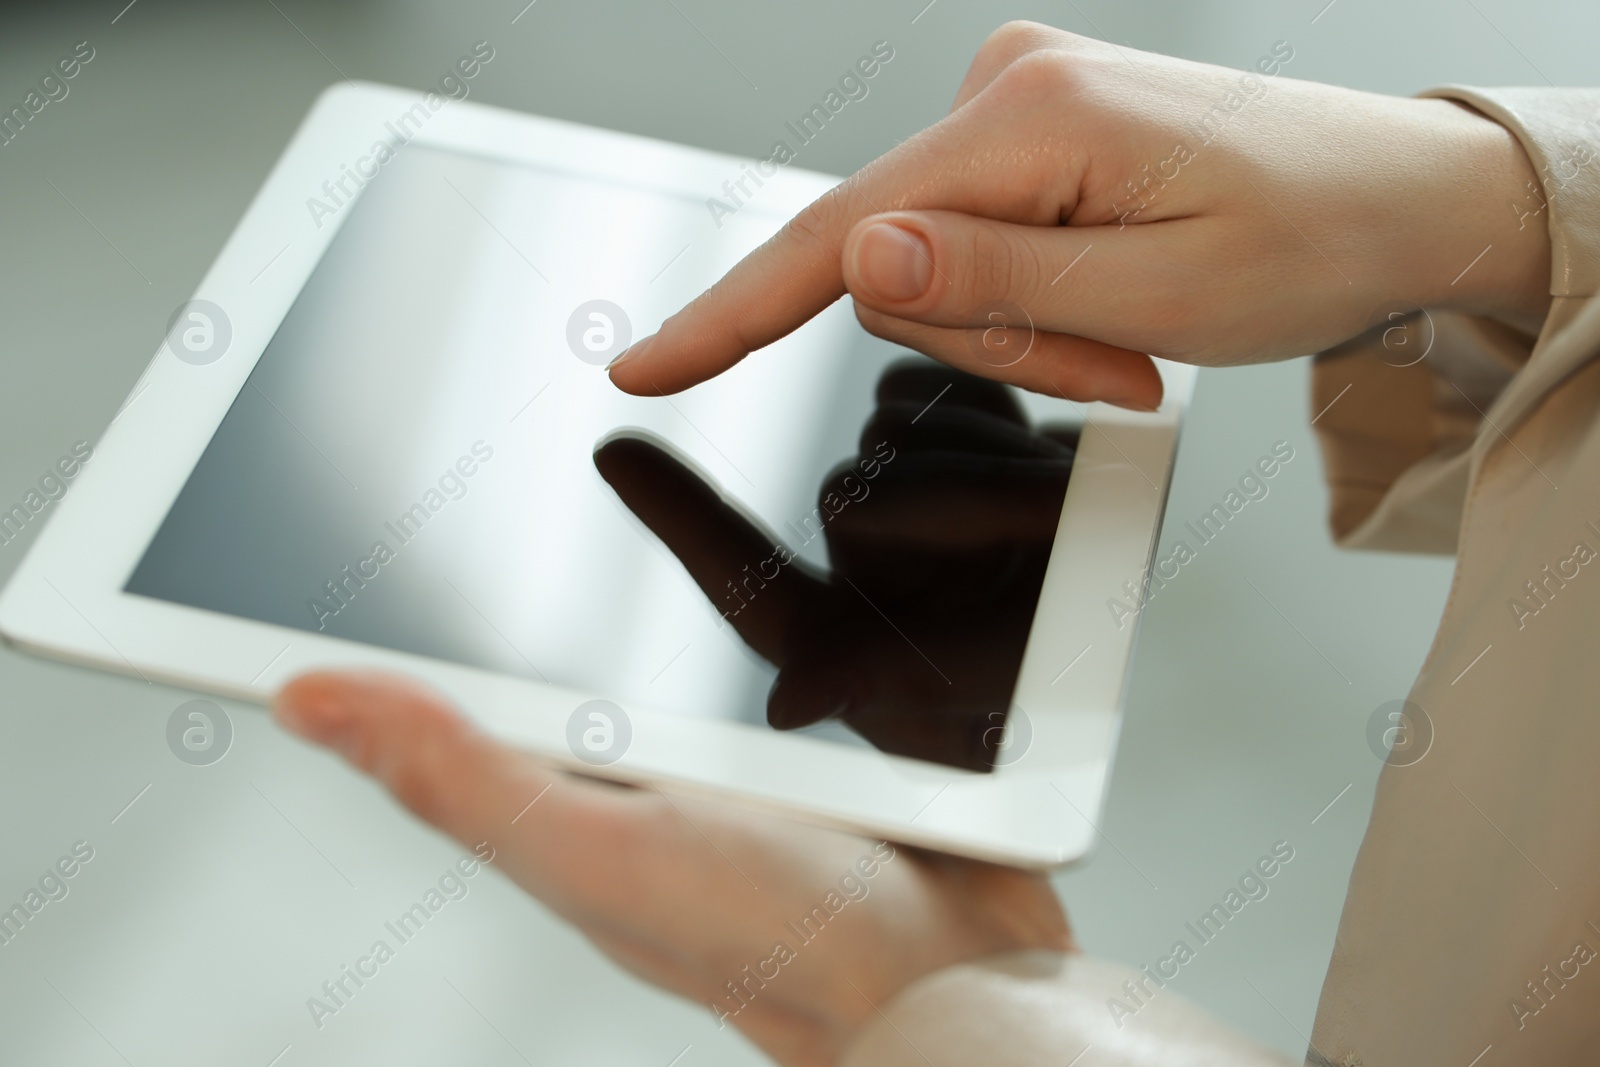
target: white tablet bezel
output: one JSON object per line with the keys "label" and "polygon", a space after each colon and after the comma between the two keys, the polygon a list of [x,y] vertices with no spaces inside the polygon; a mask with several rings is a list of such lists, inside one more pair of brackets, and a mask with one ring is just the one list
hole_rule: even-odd
{"label": "white tablet bezel", "polygon": [[[723,796],[829,825],[1011,865],[1044,869],[1081,858],[1094,846],[1139,620],[1111,604],[1129,603],[1153,556],[1194,369],[1162,362],[1167,397],[1160,411],[1145,415],[1091,403],[1015,696],[1013,722],[1024,716],[1029,727],[1009,738],[1004,764],[991,774],[976,774],[740,723],[630,709],[632,744],[617,763],[595,768],[572,757],[565,726],[576,704],[605,693],[589,693],[124,593],[126,582],[261,354],[338,229],[343,214],[315,225],[305,200],[370,149],[388,123],[425,99],[410,91],[360,83],[330,88],[314,106],[194,295],[228,309],[234,335],[225,357],[198,374],[163,344],[0,597],[0,634],[20,647],[46,655],[261,704],[284,682],[316,666],[367,667],[405,672],[435,685],[490,730],[553,761],[607,777]],[[634,182],[703,199],[746,162],[733,157],[460,101],[440,106],[410,139],[437,148]],[[837,182],[836,178],[786,167],[762,191],[768,205],[791,214]]]}

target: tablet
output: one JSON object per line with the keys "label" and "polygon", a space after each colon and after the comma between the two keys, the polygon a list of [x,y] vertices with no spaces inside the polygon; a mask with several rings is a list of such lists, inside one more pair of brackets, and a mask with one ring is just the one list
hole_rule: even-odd
{"label": "tablet", "polygon": [[[322,95],[103,437],[75,467],[34,546],[0,598],[0,632],[33,651],[261,704],[297,673],[324,667],[382,668],[425,679],[495,734],[586,774],[705,793],[907,843],[1021,866],[1050,867],[1084,856],[1093,843],[1192,369],[1163,363],[1166,403],[1150,415],[1030,395],[946,368],[867,336],[843,302],[718,378],[676,396],[628,397],[610,385],[603,366],[705,288],[838,179],[385,86],[344,85]],[[1018,339],[1004,358],[1029,358],[1021,317],[1002,336]],[[33,515],[0,516],[8,535]]]}

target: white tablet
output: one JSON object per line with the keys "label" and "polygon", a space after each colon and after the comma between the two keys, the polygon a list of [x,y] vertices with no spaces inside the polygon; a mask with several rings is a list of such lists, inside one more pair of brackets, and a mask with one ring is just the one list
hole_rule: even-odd
{"label": "white tablet", "polygon": [[[838,179],[393,88],[338,86],[320,98],[93,454],[72,471],[42,533],[0,599],[0,631],[33,651],[261,704],[294,675],[318,667],[385,668],[426,679],[493,732],[576,770],[630,782],[669,784],[912,844],[1023,866],[1048,867],[1081,857],[1094,845],[1149,570],[1193,371],[1165,364],[1166,404],[1152,415],[1031,396],[954,372],[868,337],[843,303],[715,380],[673,397],[627,397],[608,383],[603,364],[701,291]],[[8,537],[33,515],[0,515]]]}

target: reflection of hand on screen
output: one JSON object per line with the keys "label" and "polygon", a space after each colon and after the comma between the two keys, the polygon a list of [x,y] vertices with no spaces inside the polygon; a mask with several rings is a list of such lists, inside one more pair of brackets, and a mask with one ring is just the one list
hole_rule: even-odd
{"label": "reflection of hand on screen", "polygon": [[892,366],[878,383],[876,410],[862,431],[859,456],[837,467],[823,483],[817,509],[798,526],[806,537],[823,536],[831,565],[826,574],[805,563],[668,451],[639,434],[614,438],[595,451],[595,465],[628,507],[664,542],[748,645],[779,670],[767,703],[770,724],[789,730],[837,717],[882,750],[975,770],[992,767],[1056,529],[1073,457],[1073,447],[1032,428],[1006,387],[918,360]]}

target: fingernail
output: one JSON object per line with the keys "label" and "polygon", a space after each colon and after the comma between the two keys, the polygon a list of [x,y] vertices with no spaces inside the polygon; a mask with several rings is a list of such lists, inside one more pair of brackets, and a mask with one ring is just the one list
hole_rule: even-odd
{"label": "fingernail", "polygon": [[653,334],[638,341],[631,345],[607,365],[608,372],[612,369],[626,362],[632,361],[646,350],[657,336]]}
{"label": "fingernail", "polygon": [[1159,405],[1153,406],[1143,399],[1120,398],[1108,398],[1107,402],[1126,409],[1144,413],[1151,413],[1159,410]]}
{"label": "fingernail", "polygon": [[889,302],[905,302],[920,296],[928,289],[933,273],[932,250],[925,238],[914,230],[880,221],[867,227],[857,240],[855,254],[855,273],[867,291],[865,295]]}

